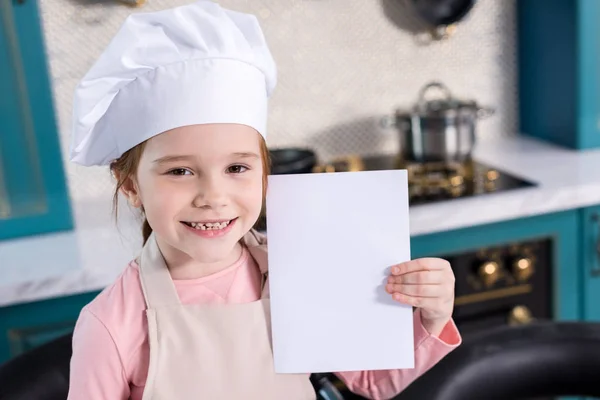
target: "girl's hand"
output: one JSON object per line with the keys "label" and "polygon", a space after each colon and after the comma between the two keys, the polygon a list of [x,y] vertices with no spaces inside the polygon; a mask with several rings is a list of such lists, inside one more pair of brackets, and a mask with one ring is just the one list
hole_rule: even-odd
{"label": "girl's hand", "polygon": [[433,335],[439,335],[452,316],[454,304],[454,297],[455,277],[448,261],[438,258],[421,258],[396,265],[391,268],[391,274],[387,281],[386,290],[398,302],[410,305],[420,309],[422,322],[426,330]]}

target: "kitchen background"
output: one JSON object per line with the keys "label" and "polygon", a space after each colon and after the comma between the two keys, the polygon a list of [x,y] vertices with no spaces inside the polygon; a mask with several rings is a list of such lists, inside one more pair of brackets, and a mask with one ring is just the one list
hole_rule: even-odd
{"label": "kitchen background", "polygon": [[[517,131],[517,109],[515,0],[484,0],[477,2],[450,40],[425,46],[410,32],[397,26],[405,21],[406,8],[399,0],[297,0],[284,2],[276,0],[225,0],[218,2],[224,6],[258,15],[278,66],[279,83],[271,103],[268,144],[272,147],[313,146],[322,160],[349,153],[369,154],[392,153],[398,150],[398,140],[395,131],[380,129],[379,119],[392,113],[396,107],[412,107],[422,86],[432,80],[442,81],[457,97],[473,99],[497,108],[497,116],[481,121],[481,139],[501,135],[514,135]],[[40,0],[41,9],[62,148],[72,199],[96,198],[112,191],[113,183],[106,170],[78,167],[67,161],[71,118],[72,96],[75,86],[105,47],[132,9],[117,2],[74,0]],[[190,2],[186,0],[152,0],[133,12],[157,10]]]}
{"label": "kitchen background", "polygon": [[[272,150],[296,147],[313,149],[322,167],[375,169],[405,167],[409,170],[411,256],[441,256],[451,261],[456,277],[455,319],[465,337],[496,326],[529,324],[537,320],[600,321],[600,142],[600,0],[478,0],[456,25],[447,26],[448,38],[431,42],[409,4],[466,3],[470,1],[368,0],[220,0],[221,5],[258,16],[278,65],[279,84],[270,104],[268,144]],[[136,0],[0,0],[0,364],[70,333],[81,309],[120,274],[126,262],[137,254],[141,240],[139,218],[121,201],[118,223],[113,220],[112,199],[114,184],[106,168],[81,168],[68,161],[73,90],[129,14],[173,7],[193,0],[147,0],[138,8],[126,5]],[[412,148],[405,130],[381,126],[398,108],[408,112],[416,103],[421,89],[434,80],[443,83],[454,96],[495,110],[485,118],[475,119],[468,108],[458,130],[454,119],[424,121],[422,138],[448,138],[445,158],[452,159],[454,133],[462,131],[467,156],[442,163],[406,158]],[[329,161],[356,154],[359,164]],[[444,146],[434,140],[425,147],[438,151]]]}

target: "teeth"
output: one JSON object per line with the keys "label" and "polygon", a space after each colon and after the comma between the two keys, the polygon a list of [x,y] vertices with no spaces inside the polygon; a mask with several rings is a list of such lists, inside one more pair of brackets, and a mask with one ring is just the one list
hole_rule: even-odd
{"label": "teeth", "polygon": [[229,225],[230,221],[225,221],[227,222],[215,223],[205,223],[205,224],[194,222],[190,222],[189,225],[196,229],[203,230],[218,230],[223,229]]}

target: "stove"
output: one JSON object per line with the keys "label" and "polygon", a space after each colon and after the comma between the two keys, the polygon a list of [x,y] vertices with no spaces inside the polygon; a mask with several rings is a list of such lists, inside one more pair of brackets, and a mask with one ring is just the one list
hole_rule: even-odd
{"label": "stove", "polygon": [[329,164],[315,167],[313,171],[317,173],[378,170],[401,169],[406,169],[408,174],[409,190],[409,205],[416,205],[482,195],[516,189],[534,186],[534,183],[512,175],[474,160],[461,163],[434,162],[424,163],[407,162],[393,155],[367,156],[363,157],[353,155],[334,160]]}
{"label": "stove", "polygon": [[[414,206],[468,197],[478,196],[535,186],[534,183],[502,171],[475,160],[461,163],[430,162],[424,163],[407,162],[394,155],[386,155],[366,156],[350,155],[336,159],[329,163],[316,166],[311,172],[316,173],[347,172],[377,170],[406,169],[408,174],[409,192],[409,206]],[[254,227],[260,231],[266,231],[266,216],[262,214]]]}

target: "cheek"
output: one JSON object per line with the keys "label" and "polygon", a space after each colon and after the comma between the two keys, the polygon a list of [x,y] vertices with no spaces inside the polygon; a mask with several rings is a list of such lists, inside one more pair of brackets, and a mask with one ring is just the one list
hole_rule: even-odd
{"label": "cheek", "polygon": [[156,220],[161,219],[171,219],[175,213],[177,213],[188,200],[186,185],[166,179],[161,179],[158,177],[151,177],[143,182],[140,188],[140,193],[147,218]]}
{"label": "cheek", "polygon": [[248,209],[258,209],[262,208],[263,192],[263,187],[262,176],[255,176],[243,182],[238,192],[242,199]]}

